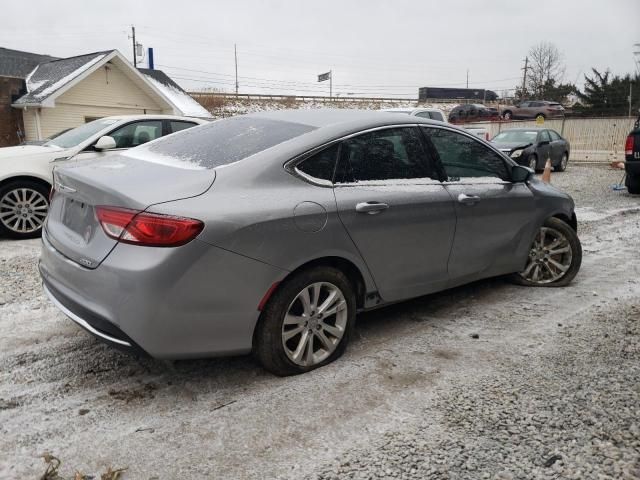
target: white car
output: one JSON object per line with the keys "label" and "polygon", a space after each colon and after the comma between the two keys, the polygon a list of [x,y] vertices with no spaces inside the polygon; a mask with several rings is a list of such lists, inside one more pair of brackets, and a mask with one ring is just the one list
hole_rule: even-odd
{"label": "white car", "polygon": [[[419,117],[440,121],[447,123],[447,117],[442,110],[434,108],[389,108],[382,111],[397,113],[403,113]],[[466,127],[462,126],[465,130],[474,135],[487,141],[489,140],[489,133],[487,129],[475,127]]]}
{"label": "white car", "polygon": [[197,118],[163,115],[129,115],[107,117],[89,122],[55,137],[42,145],[28,145],[0,148],[0,235],[18,239],[38,237],[49,207],[49,195],[52,185],[52,173],[55,166],[69,162],[105,156],[110,153],[131,148],[163,136],[209,122]]}

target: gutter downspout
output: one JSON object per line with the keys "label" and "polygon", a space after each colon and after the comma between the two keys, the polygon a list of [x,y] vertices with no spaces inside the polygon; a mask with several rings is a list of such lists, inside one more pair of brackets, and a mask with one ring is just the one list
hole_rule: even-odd
{"label": "gutter downspout", "polygon": [[35,118],[36,130],[37,140],[42,140],[41,122],[40,119],[40,108],[37,108],[33,111],[35,111]]}

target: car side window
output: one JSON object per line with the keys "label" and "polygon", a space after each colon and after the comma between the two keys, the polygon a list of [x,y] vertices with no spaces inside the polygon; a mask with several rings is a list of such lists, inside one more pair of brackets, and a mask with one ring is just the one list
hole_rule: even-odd
{"label": "car side window", "polygon": [[463,134],[443,129],[423,127],[424,131],[436,150],[449,181],[458,181],[466,178],[491,177],[506,181],[510,180],[510,170],[505,160],[498,154],[475,139]]}
{"label": "car side window", "polygon": [[109,135],[116,141],[116,148],[132,148],[158,138],[162,136],[162,120],[149,120],[147,121],[133,122],[113,131]]}
{"label": "car side window", "polygon": [[552,130],[550,130],[548,131],[551,137],[551,140],[554,141],[562,140],[562,137],[556,132]]}
{"label": "car side window", "polygon": [[425,150],[418,131],[413,127],[406,128],[391,128],[367,133],[353,137],[342,142],[338,167],[336,174],[336,183],[353,183],[369,181],[379,181],[401,179],[437,178],[433,160]]}
{"label": "car side window", "polygon": [[173,133],[186,129],[196,126],[197,124],[192,122],[178,121],[171,120],[170,123],[172,133]]}
{"label": "car side window", "polygon": [[415,116],[423,118],[431,118],[430,113],[431,112],[424,111],[416,114]]}
{"label": "car side window", "polygon": [[334,172],[336,164],[339,147],[339,143],[337,143],[311,156],[300,163],[296,167],[297,170],[314,179],[329,181],[333,181]]}
{"label": "car side window", "polygon": [[529,102],[521,102],[519,105],[519,107],[524,108],[524,107],[528,107],[529,106]]}
{"label": "car side window", "polygon": [[541,131],[539,135],[538,142],[550,142],[551,140],[551,138],[548,131],[544,130],[542,131]]}
{"label": "car side window", "polygon": [[433,120],[444,121],[443,115],[439,112],[430,112],[431,117]]}

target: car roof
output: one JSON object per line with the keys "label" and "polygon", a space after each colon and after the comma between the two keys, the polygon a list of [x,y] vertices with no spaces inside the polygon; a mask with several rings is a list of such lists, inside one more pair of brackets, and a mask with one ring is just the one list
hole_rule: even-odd
{"label": "car roof", "polygon": [[419,123],[439,125],[443,123],[400,113],[389,112],[377,110],[335,109],[290,109],[284,110],[262,112],[246,115],[249,117],[262,118],[307,125],[318,129],[330,127],[339,129],[342,125],[346,130],[374,127],[378,125],[401,124],[412,124]]}
{"label": "car roof", "polygon": [[178,116],[174,115],[154,114],[143,114],[139,115],[121,115],[102,117],[99,120],[108,119],[119,121],[146,120],[144,119],[165,119],[169,120],[192,121],[201,124],[209,123],[209,121],[202,119],[194,117]]}
{"label": "car roof", "polygon": [[442,110],[437,108],[429,107],[407,107],[403,108],[401,107],[392,108],[382,109],[380,111],[388,112],[391,113],[396,112],[400,112],[400,113],[409,111],[410,112],[422,111],[433,112],[441,112]]}
{"label": "car roof", "polygon": [[549,130],[549,128],[541,127],[533,127],[527,128],[522,127],[518,128],[511,128],[503,130],[502,131],[502,132],[509,131],[538,131]]}

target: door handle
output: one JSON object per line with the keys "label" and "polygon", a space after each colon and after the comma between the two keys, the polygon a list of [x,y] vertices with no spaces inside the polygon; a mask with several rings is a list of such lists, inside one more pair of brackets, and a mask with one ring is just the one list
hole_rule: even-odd
{"label": "door handle", "polygon": [[480,201],[481,200],[479,196],[471,195],[467,195],[461,192],[458,196],[458,202],[467,205],[472,205]]}
{"label": "door handle", "polygon": [[372,201],[369,201],[371,202],[366,202],[358,203],[355,208],[357,213],[377,214],[389,208],[389,204]]}

